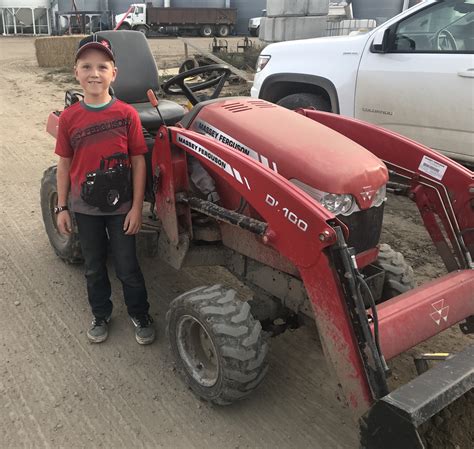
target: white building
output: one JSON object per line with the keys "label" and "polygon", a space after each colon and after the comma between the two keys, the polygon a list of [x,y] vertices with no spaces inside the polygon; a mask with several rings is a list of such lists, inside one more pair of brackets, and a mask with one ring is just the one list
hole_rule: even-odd
{"label": "white building", "polygon": [[0,0],[0,13],[1,17],[0,30],[1,34],[5,35],[28,34],[38,35],[41,34],[51,34],[51,23],[50,18],[51,4],[51,0]]}

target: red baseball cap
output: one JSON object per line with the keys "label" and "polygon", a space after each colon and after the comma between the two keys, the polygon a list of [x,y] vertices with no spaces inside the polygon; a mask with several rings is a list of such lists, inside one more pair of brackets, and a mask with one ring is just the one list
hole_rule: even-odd
{"label": "red baseball cap", "polygon": [[99,50],[103,52],[115,63],[115,58],[110,41],[106,38],[98,34],[93,34],[82,39],[79,44],[75,57],[75,61],[77,61],[81,54],[86,50],[91,49],[95,49]]}

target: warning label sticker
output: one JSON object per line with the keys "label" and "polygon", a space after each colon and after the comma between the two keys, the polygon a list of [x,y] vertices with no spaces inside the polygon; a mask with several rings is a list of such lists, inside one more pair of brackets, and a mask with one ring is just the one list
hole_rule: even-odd
{"label": "warning label sticker", "polygon": [[418,168],[422,172],[427,174],[438,180],[442,180],[446,171],[447,167],[446,165],[434,160],[427,156],[424,156]]}

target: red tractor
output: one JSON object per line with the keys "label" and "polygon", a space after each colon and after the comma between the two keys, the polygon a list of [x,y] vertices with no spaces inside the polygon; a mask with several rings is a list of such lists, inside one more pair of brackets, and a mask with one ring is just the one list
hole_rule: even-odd
{"label": "red tractor", "polygon": [[[195,265],[223,266],[256,293],[250,301],[242,301],[235,290],[222,285],[201,286],[172,300],[167,315],[167,332],[179,372],[197,395],[216,404],[228,404],[248,396],[262,381],[267,370],[268,337],[301,324],[307,317],[316,321],[324,352],[347,402],[360,420],[362,448],[426,448],[418,431],[420,426],[461,396],[472,394],[474,375],[474,345],[444,361],[392,393],[387,388],[388,360],[459,322],[464,333],[474,333],[474,173],[442,155],[404,137],[363,122],[313,110],[290,111],[262,100],[244,97],[217,98],[230,70],[225,66],[198,68],[176,76],[163,86],[167,93],[183,92],[195,106],[187,115],[177,104],[163,100],[156,109],[147,101],[146,90],[158,90],[158,75],[149,47],[140,32],[106,32],[116,51],[119,76],[114,86],[117,97],[132,104],[139,112],[150,149],[147,197],[160,228],[157,255],[176,268]],[[379,243],[387,190],[410,197],[417,205],[425,225],[450,274],[415,288],[412,271],[400,254]],[[44,221],[52,244],[59,256],[70,262],[80,261],[80,247],[75,234],[66,239],[57,233],[52,208],[55,204],[55,167],[46,170],[41,193]],[[188,169],[189,156],[197,159],[213,178],[222,201],[218,204],[208,202],[190,184]],[[205,72],[214,74],[200,85],[188,86],[185,79]],[[55,137],[59,112],[49,116],[48,130]],[[213,85],[216,89],[205,101],[194,92]],[[69,93],[66,107],[78,96]]]}

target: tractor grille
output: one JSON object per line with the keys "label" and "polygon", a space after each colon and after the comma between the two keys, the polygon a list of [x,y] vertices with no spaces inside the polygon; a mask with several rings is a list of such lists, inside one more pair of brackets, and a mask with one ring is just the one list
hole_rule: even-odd
{"label": "tractor grille", "polygon": [[372,207],[366,210],[356,212],[348,216],[339,216],[338,218],[348,226],[349,232],[348,246],[355,248],[356,253],[360,253],[367,250],[375,247],[379,242],[382,227],[384,204],[378,207]]}

